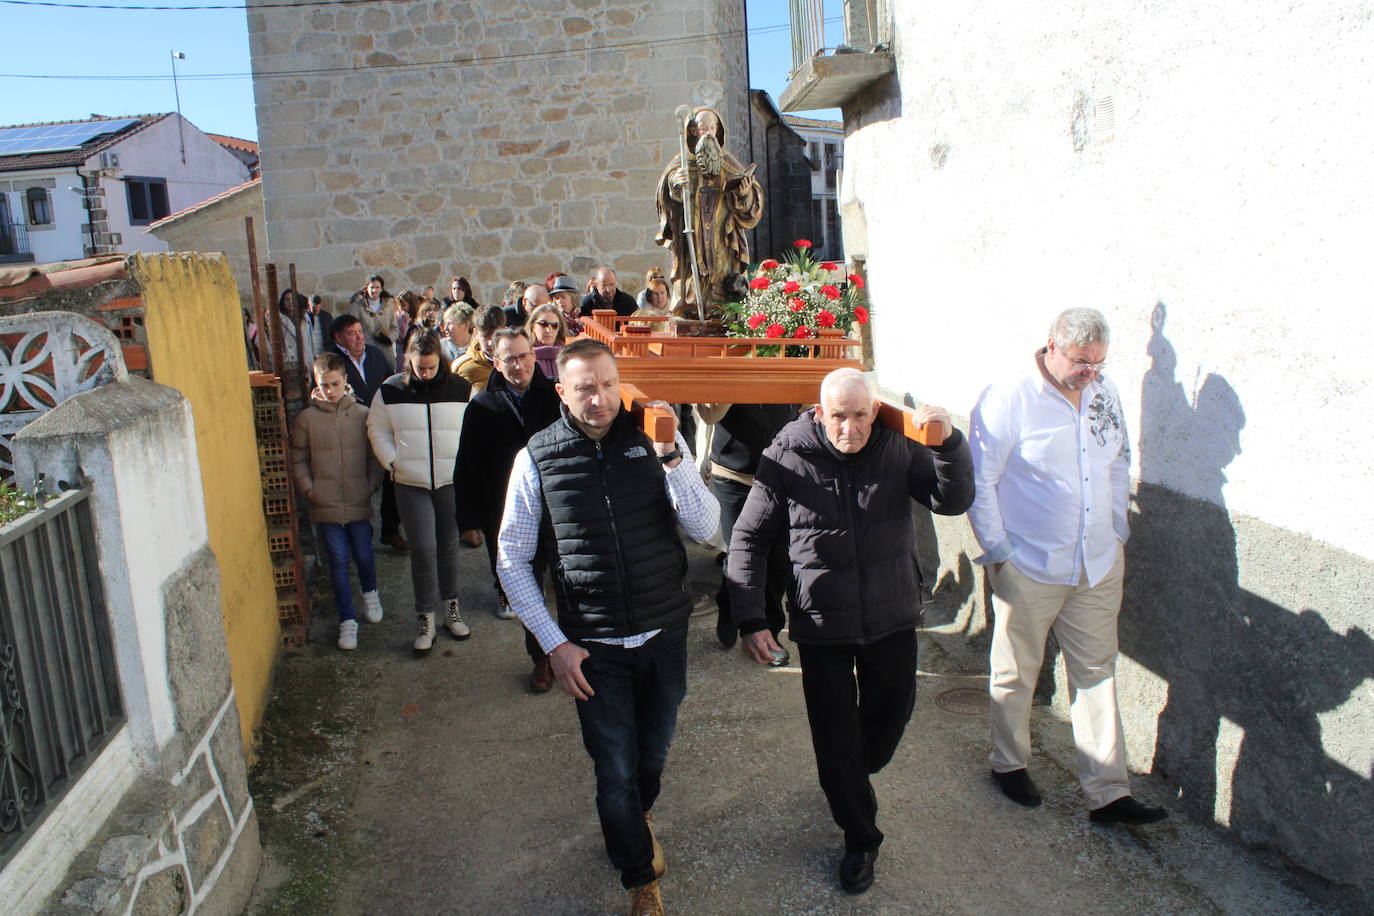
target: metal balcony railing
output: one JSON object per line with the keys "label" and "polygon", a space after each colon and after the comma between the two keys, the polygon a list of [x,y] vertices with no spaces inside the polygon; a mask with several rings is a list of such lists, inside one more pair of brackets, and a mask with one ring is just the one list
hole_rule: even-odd
{"label": "metal balcony railing", "polygon": [[125,720],[89,505],[89,487],[62,494],[42,508],[0,530],[0,869],[5,865],[47,811],[57,803]]}
{"label": "metal balcony railing", "polygon": [[[857,51],[870,51],[878,44],[890,42],[891,0],[843,0],[844,46]],[[825,21],[823,15],[823,0],[789,0],[792,47],[792,74],[796,73],[809,59],[828,49],[825,40]]]}
{"label": "metal balcony railing", "polygon": [[9,221],[0,221],[0,257],[31,255],[26,224]]}

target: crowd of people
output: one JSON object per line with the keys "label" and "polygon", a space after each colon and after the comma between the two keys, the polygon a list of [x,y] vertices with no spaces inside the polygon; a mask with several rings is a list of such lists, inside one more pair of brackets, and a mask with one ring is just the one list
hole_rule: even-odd
{"label": "crowd of people", "polygon": [[870,377],[855,369],[838,369],[823,380],[816,405],[697,404],[698,419],[711,426],[709,487],[680,429],[670,442],[652,442],[621,404],[617,361],[608,346],[577,331],[593,308],[662,309],[663,277],[646,276],[644,307],[619,288],[614,270],[600,268],[583,295],[563,272],[535,284],[513,283],[501,305],[478,305],[461,277],[441,305],[425,290],[414,310],[375,276],[331,319],[313,299],[303,317],[312,343],[313,390],[291,433],[293,472],[326,551],[344,651],[359,645],[349,563],[356,565],[365,622],[382,620],[372,539],[372,494],[381,489],[381,541],[409,554],[418,656],[431,651],[439,626],[460,641],[471,634],[458,605],[459,542],[488,549],[497,615],[523,624],[532,692],[558,687],[572,698],[597,782],[596,805],[607,852],[629,896],[631,916],[661,913],[666,856],[654,833],[653,813],[686,685],[688,620],[693,610],[682,536],[724,544],[716,635],[764,666],[790,663],[783,632],[797,650],[820,787],[845,838],[837,880],[851,894],[868,890],[882,838],[871,777],[892,760],[914,709],[921,581],[912,502],[943,515],[969,515],[993,589],[991,782],[1014,802],[1034,808],[1041,798],[1030,776],[1029,710],[1050,629],[1064,650],[1082,787],[1094,822],[1146,824],[1168,816],[1131,796],[1114,677],[1124,554],[1129,447],[1116,390],[1102,373],[1110,335],[1100,312],[1073,308],[1054,318],[1047,342],[1014,381],[991,386],[975,407],[968,439],[940,406],[922,406],[915,417],[936,432],[926,447],[877,422],[881,405]]}

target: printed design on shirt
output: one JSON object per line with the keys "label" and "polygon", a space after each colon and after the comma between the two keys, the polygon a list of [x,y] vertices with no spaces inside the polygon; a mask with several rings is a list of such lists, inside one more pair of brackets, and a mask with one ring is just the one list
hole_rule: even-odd
{"label": "printed design on shirt", "polygon": [[1123,426],[1120,417],[1120,404],[1105,390],[1099,390],[1090,401],[1087,410],[1090,431],[1099,446],[1106,446],[1109,437],[1119,440],[1124,439]]}
{"label": "printed design on shirt", "polygon": [[647,457],[648,453],[644,447],[640,446],[635,446],[625,450],[624,457],[628,459]]}

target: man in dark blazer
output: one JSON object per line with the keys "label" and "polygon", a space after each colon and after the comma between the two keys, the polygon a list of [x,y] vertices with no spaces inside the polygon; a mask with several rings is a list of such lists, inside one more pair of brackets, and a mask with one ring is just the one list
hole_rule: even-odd
{"label": "man in dark blazer", "polygon": [[[492,347],[495,367],[486,388],[473,397],[465,414],[454,478],[457,489],[457,512],[459,528],[471,543],[479,529],[485,537],[492,570],[495,577],[497,540],[505,502],[508,482],[516,454],[526,445],[530,436],[558,420],[560,400],[554,385],[535,364],[532,344],[523,328],[504,328],[494,333]],[[525,645],[534,667],[528,681],[533,692],[544,693],[554,685],[550,661],[530,632],[525,632]],[[496,586],[500,602],[499,617],[514,618],[497,579]],[[542,563],[536,562],[537,575],[542,575]]]}
{"label": "man in dark blazer", "polygon": [[[335,318],[331,326],[331,334],[336,350],[343,356],[347,380],[355,396],[365,405],[370,407],[377,390],[392,373],[386,358],[378,348],[367,344],[362,322],[352,313],[345,313]],[[382,484],[381,515],[381,542],[402,553],[407,552],[409,546],[400,532],[400,516],[391,479],[389,474]]]}

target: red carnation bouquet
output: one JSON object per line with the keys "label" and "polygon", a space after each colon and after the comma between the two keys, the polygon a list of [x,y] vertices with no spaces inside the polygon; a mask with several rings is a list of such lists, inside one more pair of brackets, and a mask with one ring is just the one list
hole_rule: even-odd
{"label": "red carnation bouquet", "polygon": [[854,324],[867,324],[868,310],[861,304],[864,281],[855,274],[845,275],[842,265],[831,262],[817,262],[811,255],[811,242],[799,239],[781,262],[773,259],[762,260],[749,283],[745,302],[726,304],[724,318],[729,336],[778,339],[782,343],[815,339],[822,329],[836,329],[848,333]]}

